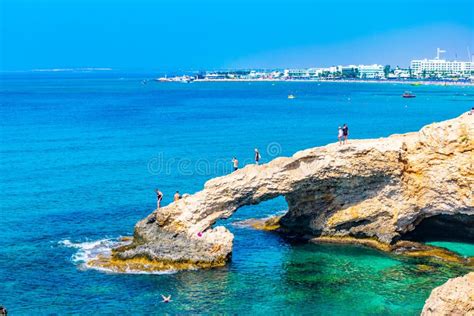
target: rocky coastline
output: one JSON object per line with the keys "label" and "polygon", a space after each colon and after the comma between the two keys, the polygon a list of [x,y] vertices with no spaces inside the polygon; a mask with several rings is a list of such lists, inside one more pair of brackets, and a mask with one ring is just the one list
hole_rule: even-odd
{"label": "rocky coastline", "polygon": [[263,165],[249,165],[229,175],[209,180],[203,190],[157,210],[136,224],[132,243],[113,250],[111,257],[90,262],[89,265],[115,268],[119,271],[131,265],[136,269],[153,270],[211,268],[225,265],[232,256],[233,234],[222,226],[213,227],[217,220],[229,218],[240,207],[254,204],[283,195],[288,203],[288,213],[266,225],[282,234],[296,234],[313,242],[358,243],[386,251],[417,256],[431,256],[472,265],[472,259],[464,258],[423,245],[419,241],[431,234],[439,234],[474,242],[474,116],[466,113],[457,118],[429,125],[416,132],[376,139],[352,140],[347,145],[331,144],[298,152],[291,157],[281,157]]}

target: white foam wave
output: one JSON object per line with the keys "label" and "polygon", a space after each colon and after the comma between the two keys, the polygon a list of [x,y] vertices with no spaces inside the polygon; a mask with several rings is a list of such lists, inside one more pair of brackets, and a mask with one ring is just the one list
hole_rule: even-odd
{"label": "white foam wave", "polygon": [[111,250],[116,247],[126,243],[119,240],[121,239],[104,239],[93,241],[80,242],[76,243],[69,241],[71,240],[66,239],[59,242],[60,245],[70,248],[74,248],[78,249],[76,253],[71,257],[71,261],[76,264],[83,264],[91,261],[96,259],[100,256],[106,257],[111,255]]}
{"label": "white foam wave", "polygon": [[77,249],[77,252],[71,256],[71,261],[75,264],[82,270],[91,269],[107,273],[143,274],[172,274],[178,272],[174,270],[160,271],[145,271],[130,269],[126,269],[124,272],[95,265],[90,265],[89,263],[100,258],[106,258],[111,256],[112,249],[130,243],[130,241],[124,241],[122,237],[114,239],[102,239],[94,241],[78,242],[72,242],[67,239],[59,241],[58,244],[65,247]]}

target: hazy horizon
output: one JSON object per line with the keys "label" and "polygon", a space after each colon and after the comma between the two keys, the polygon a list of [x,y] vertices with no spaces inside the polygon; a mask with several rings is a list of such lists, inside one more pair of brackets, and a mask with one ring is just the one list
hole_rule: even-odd
{"label": "hazy horizon", "polygon": [[447,59],[468,60],[468,48],[474,53],[474,26],[473,5],[467,0],[451,0],[448,7],[442,0],[388,0],[381,3],[371,0],[364,0],[354,3],[347,0],[326,1],[290,0],[269,1],[229,0],[224,3],[214,0],[206,0],[196,3],[190,0],[162,1],[141,0],[131,1],[53,0],[45,1],[23,0],[3,0],[0,7],[2,18],[0,36],[0,71],[27,71],[35,69],[74,68],[108,68],[125,71],[192,71],[222,69],[321,67],[342,64],[378,64],[407,67],[411,59],[435,57],[437,46],[447,51],[443,56]]}

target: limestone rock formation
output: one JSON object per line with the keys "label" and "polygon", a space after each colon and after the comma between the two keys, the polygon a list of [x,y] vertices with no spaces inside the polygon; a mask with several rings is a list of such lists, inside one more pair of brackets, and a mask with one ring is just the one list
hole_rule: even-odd
{"label": "limestone rock formation", "polygon": [[424,316],[442,316],[446,315],[461,316],[470,316],[474,315],[474,271],[464,276],[448,280],[446,283],[434,289],[426,302],[421,315]]}
{"label": "limestone rock formation", "polygon": [[401,239],[438,232],[474,240],[474,115],[464,114],[458,118],[426,126],[417,132],[377,139],[351,140],[348,145],[331,144],[298,152],[291,157],[278,158],[264,165],[249,165],[228,175],[208,180],[203,190],[153,212],[146,218],[136,224],[133,243],[128,246],[114,250],[113,260],[145,260],[149,266],[187,268],[223,266],[231,255],[233,239],[233,234],[223,227],[213,227],[217,220],[228,218],[240,207],[261,202],[282,195],[286,198],[290,210],[280,220],[280,231],[311,237],[367,238],[388,246]]}

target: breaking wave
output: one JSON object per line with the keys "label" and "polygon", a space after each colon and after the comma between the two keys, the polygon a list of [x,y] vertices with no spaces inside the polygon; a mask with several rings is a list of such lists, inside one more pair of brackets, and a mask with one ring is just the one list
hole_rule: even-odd
{"label": "breaking wave", "polygon": [[126,240],[122,237],[113,239],[109,238],[94,241],[78,242],[73,242],[68,239],[62,240],[58,242],[59,245],[64,247],[78,249],[71,257],[71,261],[75,264],[82,270],[95,270],[108,273],[142,274],[169,274],[176,273],[176,270],[161,271],[145,271],[130,269],[126,269],[124,272],[95,265],[87,264],[93,261],[102,258],[107,258],[111,256],[113,248],[129,244],[132,240]]}

